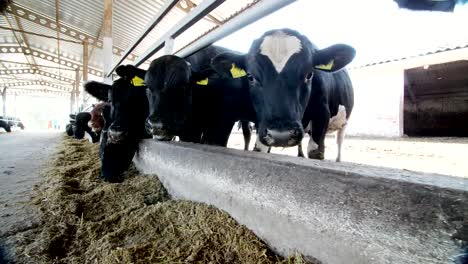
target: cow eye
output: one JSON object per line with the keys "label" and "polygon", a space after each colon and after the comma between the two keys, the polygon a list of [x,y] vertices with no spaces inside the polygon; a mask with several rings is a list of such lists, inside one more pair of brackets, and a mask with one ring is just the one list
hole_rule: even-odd
{"label": "cow eye", "polygon": [[255,77],[249,73],[247,73],[247,77],[250,82],[251,82],[255,81]]}
{"label": "cow eye", "polygon": [[305,80],[306,81],[310,81],[311,80],[313,76],[313,72],[310,72],[306,75]]}

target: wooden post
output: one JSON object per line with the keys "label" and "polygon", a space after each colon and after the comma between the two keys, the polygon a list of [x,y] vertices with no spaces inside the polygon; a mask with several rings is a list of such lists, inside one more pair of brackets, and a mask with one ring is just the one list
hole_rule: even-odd
{"label": "wooden post", "polygon": [[104,78],[104,82],[109,83],[109,85],[112,81],[112,77],[104,77],[111,71],[112,67],[113,46],[112,35],[112,18],[113,0],[104,0],[104,13],[102,33],[103,35],[103,56],[104,64],[103,68]]}

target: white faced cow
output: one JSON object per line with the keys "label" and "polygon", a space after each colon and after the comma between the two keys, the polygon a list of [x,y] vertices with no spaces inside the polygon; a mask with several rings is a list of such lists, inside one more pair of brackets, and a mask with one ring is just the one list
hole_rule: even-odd
{"label": "white faced cow", "polygon": [[[313,139],[307,155],[311,158],[324,159],[324,140],[331,117],[330,112],[339,113],[338,109],[329,110],[329,100],[341,84],[340,82],[347,73],[336,73],[336,79],[334,73],[340,70],[353,60],[356,51],[351,47],[343,44],[336,44],[324,49],[319,49],[304,36],[292,29],[279,29],[266,32],[263,36],[254,41],[248,53],[244,55],[228,53],[221,54],[213,59],[212,66],[218,73],[224,76],[232,76],[232,68],[239,68],[247,72],[249,83],[249,90],[258,120],[258,127],[257,150],[266,150],[270,147],[286,147],[298,145],[304,136],[304,127],[311,123]],[[341,108],[340,117],[345,109]],[[349,115],[347,110],[345,117]]]}

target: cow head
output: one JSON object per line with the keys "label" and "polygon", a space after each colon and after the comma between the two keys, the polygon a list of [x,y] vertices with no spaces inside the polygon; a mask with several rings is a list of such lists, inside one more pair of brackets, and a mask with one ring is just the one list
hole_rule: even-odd
{"label": "cow head", "polygon": [[230,53],[220,54],[213,59],[212,66],[219,74],[225,77],[233,77],[247,75],[249,82],[249,90],[258,120],[258,132],[260,140],[264,145],[277,147],[282,146],[294,146],[301,142],[304,132],[301,121],[312,91],[312,81],[315,71],[321,71],[332,72],[340,70],[354,59],[355,50],[348,45],[338,44],[320,50],[304,36],[295,31],[288,29],[267,31],[262,37],[254,41],[248,53],[244,55],[238,55]]}
{"label": "cow head", "polygon": [[149,90],[150,114],[148,121],[152,128],[153,139],[162,140],[170,140],[176,135],[183,133],[191,114],[192,104],[192,91],[190,85],[193,74],[190,63],[179,57],[172,55],[167,55],[156,59],[151,64],[148,70],[145,81]]}
{"label": "cow head", "polygon": [[73,123],[72,124],[73,134],[75,138],[79,139],[83,139],[85,135],[85,133],[87,129],[87,125],[89,121],[91,118],[91,114],[87,112],[79,112],[79,113],[75,115],[75,119]]}
{"label": "cow head", "polygon": [[93,108],[90,113],[91,115],[91,119],[88,123],[88,125],[94,132],[99,133],[101,132],[104,126],[104,119],[102,113],[104,106],[108,103],[99,103],[95,105],[93,105]]}
{"label": "cow head", "polygon": [[[109,85],[103,83],[92,81],[85,84],[85,90],[90,94],[99,100],[109,102],[111,106],[110,113],[111,124],[109,125],[108,138],[108,143],[122,143],[132,132],[139,133],[143,133],[145,121],[148,115],[148,102],[146,96],[146,87],[143,82],[146,71],[137,68],[131,65],[120,66],[116,69],[116,73],[121,77]],[[132,135],[131,138],[138,138],[142,135]]]}

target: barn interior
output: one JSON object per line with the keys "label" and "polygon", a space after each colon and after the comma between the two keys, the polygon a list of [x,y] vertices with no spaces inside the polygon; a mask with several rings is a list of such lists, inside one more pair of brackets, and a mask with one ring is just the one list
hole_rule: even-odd
{"label": "barn interior", "polygon": [[404,75],[405,80],[404,99],[404,134],[413,137],[468,137],[468,61],[466,60],[460,60],[446,63],[429,65],[405,70]]}
{"label": "barn interior", "polygon": [[[413,264],[426,263],[468,263],[468,172],[465,158],[468,141],[468,36],[464,27],[468,22],[468,5],[461,7],[467,0],[167,0],[0,0],[0,117],[12,124],[8,132],[0,126],[0,264],[16,258],[18,263],[291,263],[299,264],[338,263],[356,264],[393,263]],[[152,60],[167,54],[185,57],[212,43],[243,53],[247,52],[252,42],[267,30],[286,27],[297,29],[323,49],[338,42],[356,47],[357,57],[347,68],[354,84],[355,104],[343,145],[343,162],[335,162],[338,150],[335,135],[326,136],[324,160],[297,158],[298,147],[272,148],[270,153],[254,153],[255,130],[248,151],[244,151],[244,137],[235,124],[226,147],[184,142],[160,142],[150,138],[141,140],[123,182],[110,183],[100,179],[102,158],[99,144],[65,135],[65,125],[71,125],[70,114],[90,111],[96,102],[82,87],[88,81],[111,83],[117,79],[116,68],[127,63],[147,70]],[[445,46],[449,43],[459,55],[452,62],[433,61],[425,66],[404,63]],[[307,134],[301,143],[304,150],[314,143]],[[444,49],[437,55],[449,57]]]}

